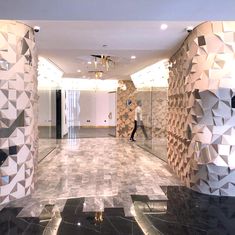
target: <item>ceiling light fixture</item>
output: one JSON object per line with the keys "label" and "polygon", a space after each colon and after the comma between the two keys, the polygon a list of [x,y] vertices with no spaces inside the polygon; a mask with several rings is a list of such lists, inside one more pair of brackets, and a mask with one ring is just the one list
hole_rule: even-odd
{"label": "ceiling light fixture", "polygon": [[92,64],[92,62],[90,61],[86,62],[89,64]]}
{"label": "ceiling light fixture", "polygon": [[162,23],[160,27],[161,29],[162,30],[166,30],[168,27],[168,25],[164,23],[163,24]]}
{"label": "ceiling light fixture", "polygon": [[132,55],[131,58],[132,59],[134,59],[132,60],[136,59],[136,56]]}
{"label": "ceiling light fixture", "polygon": [[111,57],[111,56],[100,54],[102,55],[93,55],[95,54],[91,55],[94,59],[94,63],[95,69],[97,69],[99,65],[103,67],[105,67],[106,71],[109,71],[109,68],[115,64],[112,58]]}
{"label": "ceiling light fixture", "polygon": [[76,71],[79,73],[81,73],[81,70],[79,69]]}
{"label": "ceiling light fixture", "polygon": [[95,77],[98,78],[102,78],[103,75],[103,71],[96,71],[95,73]]}
{"label": "ceiling light fixture", "polygon": [[95,77],[95,78],[99,79],[103,77],[104,72],[103,71],[99,71],[93,70],[95,71],[89,71],[89,73],[92,73]]}

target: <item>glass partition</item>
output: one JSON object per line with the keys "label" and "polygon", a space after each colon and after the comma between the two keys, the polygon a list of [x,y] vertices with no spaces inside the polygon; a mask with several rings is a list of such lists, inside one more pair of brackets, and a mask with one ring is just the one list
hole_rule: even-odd
{"label": "glass partition", "polygon": [[116,126],[116,92],[100,91],[93,91],[95,90],[87,91],[71,90],[67,90],[66,105],[67,109],[66,111],[68,130],[68,134],[63,137],[66,138],[72,139],[77,138],[95,138],[99,137],[101,138],[106,137],[115,136]]}
{"label": "glass partition", "polygon": [[39,155],[38,160],[39,162],[53,150],[56,146],[56,91],[54,90],[40,90],[38,91],[39,97],[39,108],[38,106],[39,112],[38,122],[39,136]]}
{"label": "glass partition", "polygon": [[140,89],[137,89],[136,96],[137,101],[141,99],[142,107],[141,105],[143,120],[143,126],[148,134],[146,139],[143,133],[143,128],[137,128],[137,134],[136,136],[137,144],[141,147],[152,153],[160,158],[165,161],[167,161],[167,141],[166,137],[167,119],[167,88],[144,88]]}

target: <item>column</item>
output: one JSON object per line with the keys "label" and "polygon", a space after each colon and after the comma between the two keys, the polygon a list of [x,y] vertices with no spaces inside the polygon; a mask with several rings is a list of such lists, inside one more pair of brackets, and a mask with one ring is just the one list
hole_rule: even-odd
{"label": "column", "polygon": [[37,160],[37,144],[38,140],[37,121],[37,102],[38,98],[37,93],[37,60],[35,48],[34,30],[28,26],[18,22],[12,21],[0,21],[0,204],[6,203],[12,200],[20,198],[30,194],[34,188],[34,177],[35,167]]}
{"label": "column", "polygon": [[235,196],[235,109],[233,100],[235,95],[235,22],[206,22],[195,28],[189,35],[180,48],[171,59],[172,67],[170,72],[169,85],[169,99],[168,103],[169,107],[168,128],[168,159],[169,163],[185,184],[192,189],[202,193],[220,196]]}

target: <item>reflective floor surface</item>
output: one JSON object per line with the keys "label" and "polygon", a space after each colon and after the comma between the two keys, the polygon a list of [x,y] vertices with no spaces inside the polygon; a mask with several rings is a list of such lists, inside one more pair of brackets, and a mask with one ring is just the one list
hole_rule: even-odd
{"label": "reflective floor surface", "polygon": [[144,149],[153,154],[162,160],[166,162],[167,162],[167,139],[165,138],[159,138],[155,137],[147,140],[143,138],[137,138],[136,140],[137,145]]}
{"label": "reflective floor surface", "polygon": [[39,144],[38,153],[38,162],[40,162],[50,153],[55,149],[57,144],[57,140],[55,139],[39,139],[39,141],[38,146]]}
{"label": "reflective floor surface", "polygon": [[116,129],[115,127],[99,128],[80,127],[71,126],[73,127],[69,127],[68,132],[68,134],[63,137],[69,139],[86,138],[102,138],[106,137],[115,136],[116,134]]}
{"label": "reflective floor surface", "polygon": [[[180,185],[180,181],[171,171],[166,163],[139,147],[134,143],[126,140],[113,138],[86,138],[84,139],[64,139],[58,142],[55,149],[45,158],[38,165],[36,180],[35,191],[31,196],[10,203],[6,205],[2,206],[0,214],[0,234],[43,234],[66,234],[84,234],[88,235],[93,234],[131,234],[135,235],[142,234],[133,218],[133,195],[144,195],[151,200],[168,200],[161,186],[173,186]],[[46,230],[52,228],[53,233],[45,233]],[[69,233],[65,231],[70,229],[74,232]]]}
{"label": "reflective floor surface", "polygon": [[145,200],[134,202],[136,213],[136,219],[147,235],[148,234],[180,235],[235,235],[235,198],[231,197],[222,197],[203,195],[188,189],[185,187],[173,186],[169,186],[164,188],[168,200],[161,200],[157,201]]}
{"label": "reflective floor surface", "polygon": [[83,212],[84,202],[84,198],[80,198],[78,199],[68,199],[65,204],[62,212],[59,211],[54,204],[48,204],[43,207],[42,211],[38,217],[19,217],[17,215],[22,208],[4,208],[0,213],[0,235],[16,235],[20,234],[29,235],[39,235],[43,234],[52,235],[58,234],[65,235],[133,235],[144,235],[134,218],[126,217],[122,208],[108,208],[103,211],[105,212]]}

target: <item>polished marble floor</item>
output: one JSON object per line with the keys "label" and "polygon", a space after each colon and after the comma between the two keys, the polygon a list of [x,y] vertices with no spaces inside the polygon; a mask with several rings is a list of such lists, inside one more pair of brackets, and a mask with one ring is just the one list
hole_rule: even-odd
{"label": "polished marble floor", "polygon": [[40,138],[39,141],[38,146],[39,144],[38,153],[38,162],[40,162],[50,153],[56,148],[57,144],[58,141],[55,139],[48,139]]}
{"label": "polished marble floor", "polygon": [[[76,200],[79,200],[79,209],[81,205],[80,199],[83,200],[81,210],[87,217],[90,212],[93,217],[98,212],[104,212],[104,216],[107,216],[107,210],[121,208],[123,212],[123,219],[133,217],[134,212],[133,210],[132,195],[144,195],[153,200],[168,200],[161,186],[169,186],[180,185],[180,181],[171,171],[166,163],[139,147],[134,143],[123,139],[111,138],[87,138],[83,139],[65,139],[58,141],[56,147],[47,157],[42,160],[38,166],[36,179],[35,192],[30,196],[10,203],[2,207],[2,212],[14,208],[15,217],[29,220],[33,218],[40,218],[46,209],[47,212],[49,206],[54,219],[57,213],[63,213],[69,200],[74,200],[74,209],[76,212]],[[127,233],[116,233],[117,234],[140,234],[131,230]],[[94,234],[92,233],[80,233],[83,234]],[[110,235],[115,233],[106,233]],[[99,234],[107,234],[105,233],[96,233]]]}
{"label": "polished marble floor", "polygon": [[166,162],[167,162],[167,139],[165,138],[160,138],[154,137],[156,138],[151,138],[147,140],[143,138],[136,138],[136,144],[142,148],[153,154],[162,160]]}
{"label": "polished marble floor", "polygon": [[32,198],[43,200],[85,197],[85,204],[84,211],[93,211],[102,210],[106,207],[123,207],[126,215],[131,215],[130,211],[132,203],[130,195],[134,194],[143,195],[147,195],[151,198],[163,198],[166,196],[159,186],[174,185],[180,185],[179,181],[175,175],[170,171],[167,165],[156,157],[140,148],[135,144],[122,139],[108,138],[100,138],[96,139],[81,139],[61,140],[56,149],[42,161],[38,168],[36,190]]}
{"label": "polished marble floor", "polygon": [[137,215],[137,219],[146,234],[182,235],[235,235],[235,197],[223,197],[204,195],[193,191],[185,187],[177,186],[166,186],[168,187],[163,187],[168,199],[165,201],[153,201],[146,199],[141,202],[139,201],[134,202]]}
{"label": "polished marble floor", "polygon": [[97,128],[82,127],[70,126],[68,130],[68,134],[65,135],[64,138],[69,139],[86,138],[102,138],[106,137],[115,136],[116,134],[116,129],[115,127],[103,128]]}

